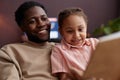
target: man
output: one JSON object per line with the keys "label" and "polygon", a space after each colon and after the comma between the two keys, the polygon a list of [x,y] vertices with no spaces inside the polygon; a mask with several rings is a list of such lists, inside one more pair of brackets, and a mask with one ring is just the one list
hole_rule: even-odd
{"label": "man", "polygon": [[53,44],[48,42],[50,33],[50,23],[47,16],[44,6],[37,2],[31,1],[29,1],[24,3],[16,10],[15,15],[15,19],[18,25],[22,30],[24,32],[25,32],[28,38],[28,40],[22,43],[18,43],[6,45],[0,49],[0,80],[56,80],[56,78],[52,76],[51,72],[50,59],[50,52],[53,45]]}

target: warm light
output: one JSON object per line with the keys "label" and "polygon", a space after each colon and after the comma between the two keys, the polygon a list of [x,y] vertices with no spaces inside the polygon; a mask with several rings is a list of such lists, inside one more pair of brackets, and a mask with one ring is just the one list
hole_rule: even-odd
{"label": "warm light", "polygon": [[6,21],[3,15],[0,15],[0,27],[6,25],[5,21],[6,23]]}

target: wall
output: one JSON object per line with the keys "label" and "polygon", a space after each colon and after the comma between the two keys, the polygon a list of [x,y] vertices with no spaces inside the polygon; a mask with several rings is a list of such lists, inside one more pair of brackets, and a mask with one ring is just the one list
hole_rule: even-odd
{"label": "wall", "polygon": [[[117,17],[120,15],[120,11],[119,4],[118,5],[119,0],[33,0],[35,1],[42,2],[40,3],[44,4],[47,9],[48,13],[48,16],[51,17],[57,17],[57,15],[60,10],[64,8],[71,7],[79,7],[83,8],[88,17],[89,22],[88,25],[88,32],[91,33],[92,33],[95,28],[101,26],[99,25],[104,24],[108,22],[108,21]],[[5,45],[3,44],[8,44],[8,43],[21,41],[21,39],[20,37],[22,33],[17,25],[14,20],[14,12],[20,4],[28,0],[0,0],[0,46]]]}

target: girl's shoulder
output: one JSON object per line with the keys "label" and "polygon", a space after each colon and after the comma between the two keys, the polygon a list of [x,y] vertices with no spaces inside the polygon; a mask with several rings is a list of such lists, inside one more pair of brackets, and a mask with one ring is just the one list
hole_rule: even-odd
{"label": "girl's shoulder", "polygon": [[90,44],[93,48],[94,50],[95,48],[99,42],[100,41],[96,38],[87,38],[86,40],[89,44],[90,42]]}
{"label": "girl's shoulder", "polygon": [[99,41],[97,38],[87,38],[86,40],[90,42],[95,43],[97,44]]}

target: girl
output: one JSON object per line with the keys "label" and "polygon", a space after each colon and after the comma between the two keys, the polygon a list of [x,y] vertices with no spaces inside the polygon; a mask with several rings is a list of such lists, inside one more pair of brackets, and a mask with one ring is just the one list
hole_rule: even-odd
{"label": "girl", "polygon": [[90,58],[90,56],[93,50],[95,50],[95,47],[98,42],[98,40],[94,38],[86,38],[87,34],[87,18],[82,9],[78,8],[69,8],[60,12],[58,16],[59,31],[62,37],[61,43],[60,43],[56,45],[55,46],[52,51],[51,59],[52,67],[52,71],[53,75],[57,76],[60,80],[81,80],[81,77],[83,73],[85,70]]}

